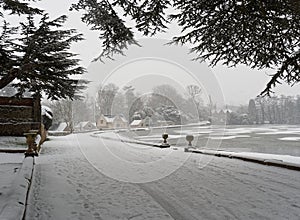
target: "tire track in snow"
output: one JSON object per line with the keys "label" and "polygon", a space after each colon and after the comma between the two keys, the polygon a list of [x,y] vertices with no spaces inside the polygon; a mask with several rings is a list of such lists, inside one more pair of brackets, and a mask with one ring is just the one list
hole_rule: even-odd
{"label": "tire track in snow", "polygon": [[186,206],[183,207],[178,201],[167,196],[167,194],[160,190],[156,187],[152,186],[150,186],[147,184],[136,184],[150,196],[168,212],[174,219],[179,220],[198,220],[200,216],[194,215],[194,211]]}

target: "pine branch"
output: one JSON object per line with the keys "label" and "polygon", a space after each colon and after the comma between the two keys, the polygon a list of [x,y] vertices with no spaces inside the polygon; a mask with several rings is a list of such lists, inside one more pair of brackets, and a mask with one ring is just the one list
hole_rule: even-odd
{"label": "pine branch", "polygon": [[19,15],[26,14],[31,15],[38,14],[42,14],[43,12],[43,10],[37,8],[31,7],[30,7],[28,3],[24,3],[20,2],[17,0],[0,0],[0,7],[1,7],[5,10],[11,11],[11,14],[15,14]]}
{"label": "pine branch", "polygon": [[296,53],[291,57],[287,57],[278,71],[272,76],[271,80],[267,83],[266,88],[259,94],[262,96],[269,96],[273,93],[275,93],[271,90],[278,84],[281,84],[282,79],[283,80],[290,85],[294,85],[296,83],[300,81],[300,52],[297,53]]}

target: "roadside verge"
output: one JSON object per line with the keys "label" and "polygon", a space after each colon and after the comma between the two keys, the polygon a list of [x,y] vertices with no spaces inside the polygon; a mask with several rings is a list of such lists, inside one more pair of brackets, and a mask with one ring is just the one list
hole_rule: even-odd
{"label": "roadside verge", "polygon": [[34,166],[34,157],[25,157],[22,164],[21,168],[17,176],[14,180],[12,185],[7,195],[7,201],[0,213],[0,219],[3,220],[21,220],[24,218],[26,211],[27,200],[30,187],[32,179]]}
{"label": "roadside verge", "polygon": [[[251,152],[238,152],[240,153],[234,152],[217,150],[201,149],[190,147],[186,147],[184,151],[185,152],[193,153],[197,153],[215,156],[222,157],[226,157],[232,159],[237,159],[257,163],[264,165],[273,166],[294,170],[300,171],[300,157],[285,155],[268,154]],[[106,133],[99,136],[105,139],[111,139],[118,140],[124,142],[138,144],[146,145],[156,147],[157,143],[152,143],[148,142],[138,141],[132,139],[119,136],[117,139],[115,135],[113,135]],[[91,135],[94,137],[100,137],[97,135]]]}
{"label": "roadside verge", "polygon": [[223,151],[209,150],[203,150],[195,148],[186,148],[186,152],[197,153],[216,156],[221,157],[226,157],[232,159],[238,159],[246,161],[253,162],[265,165],[280,167],[289,169],[294,170],[300,171],[300,158],[292,156],[286,155],[265,154],[263,153],[241,152],[240,153]]}
{"label": "roadside verge", "polygon": [[93,134],[90,136],[97,138],[101,138],[111,140],[115,140],[127,143],[138,144],[154,147],[163,148],[167,148],[171,146],[167,145],[169,146],[165,146],[161,143],[147,142],[143,141],[139,141],[132,139],[120,136],[121,135],[116,136],[116,134],[113,134],[112,136],[112,132],[108,133],[99,133],[102,135],[97,135]]}

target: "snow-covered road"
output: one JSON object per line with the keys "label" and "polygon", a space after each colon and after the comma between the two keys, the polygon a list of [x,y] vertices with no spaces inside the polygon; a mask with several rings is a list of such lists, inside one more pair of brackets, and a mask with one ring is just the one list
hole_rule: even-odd
{"label": "snow-covered road", "polygon": [[45,143],[41,155],[36,160],[33,183],[30,193],[26,219],[56,219],[102,219],[106,220],[115,219],[255,219],[300,219],[300,172],[276,167],[270,167],[243,161],[198,154],[185,153],[180,149],[162,149],[132,144],[92,137],[88,134],[80,134],[63,137],[51,137],[51,141]]}

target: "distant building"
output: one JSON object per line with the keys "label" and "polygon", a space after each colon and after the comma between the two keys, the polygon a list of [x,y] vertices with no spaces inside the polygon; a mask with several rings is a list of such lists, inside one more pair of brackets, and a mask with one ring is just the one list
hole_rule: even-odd
{"label": "distant building", "polygon": [[212,116],[211,114],[210,120],[212,124],[222,124],[227,123],[227,121],[229,117],[233,112],[231,109],[225,108],[227,109],[222,109],[218,111],[219,110],[213,110],[212,112]]}
{"label": "distant building", "polygon": [[131,128],[136,128],[145,127],[145,125],[144,121],[140,119],[141,120],[133,120],[130,125]]}
{"label": "distant building", "polygon": [[234,112],[230,109],[221,109],[219,112],[219,114],[228,114]]}
{"label": "distant building", "polygon": [[70,132],[71,130],[70,126],[66,123],[65,122],[61,122],[63,123],[60,123],[56,129],[55,130],[55,131],[60,132]]}
{"label": "distant building", "polygon": [[151,117],[147,116],[147,117],[143,119],[144,123],[146,127],[151,127],[153,124],[153,119],[152,121]]}
{"label": "distant building", "polygon": [[98,119],[96,123],[96,127],[99,129],[109,129],[122,128],[126,128],[128,127],[128,123],[126,119],[121,115],[104,115],[102,114]]}
{"label": "distant building", "polygon": [[96,123],[93,123],[89,121],[84,121],[86,122],[81,122],[77,124],[74,128],[75,131],[86,131],[93,130],[97,128],[96,125]]}
{"label": "distant building", "polygon": [[156,123],[157,126],[168,126],[175,125],[175,122],[168,120],[158,120]]}

